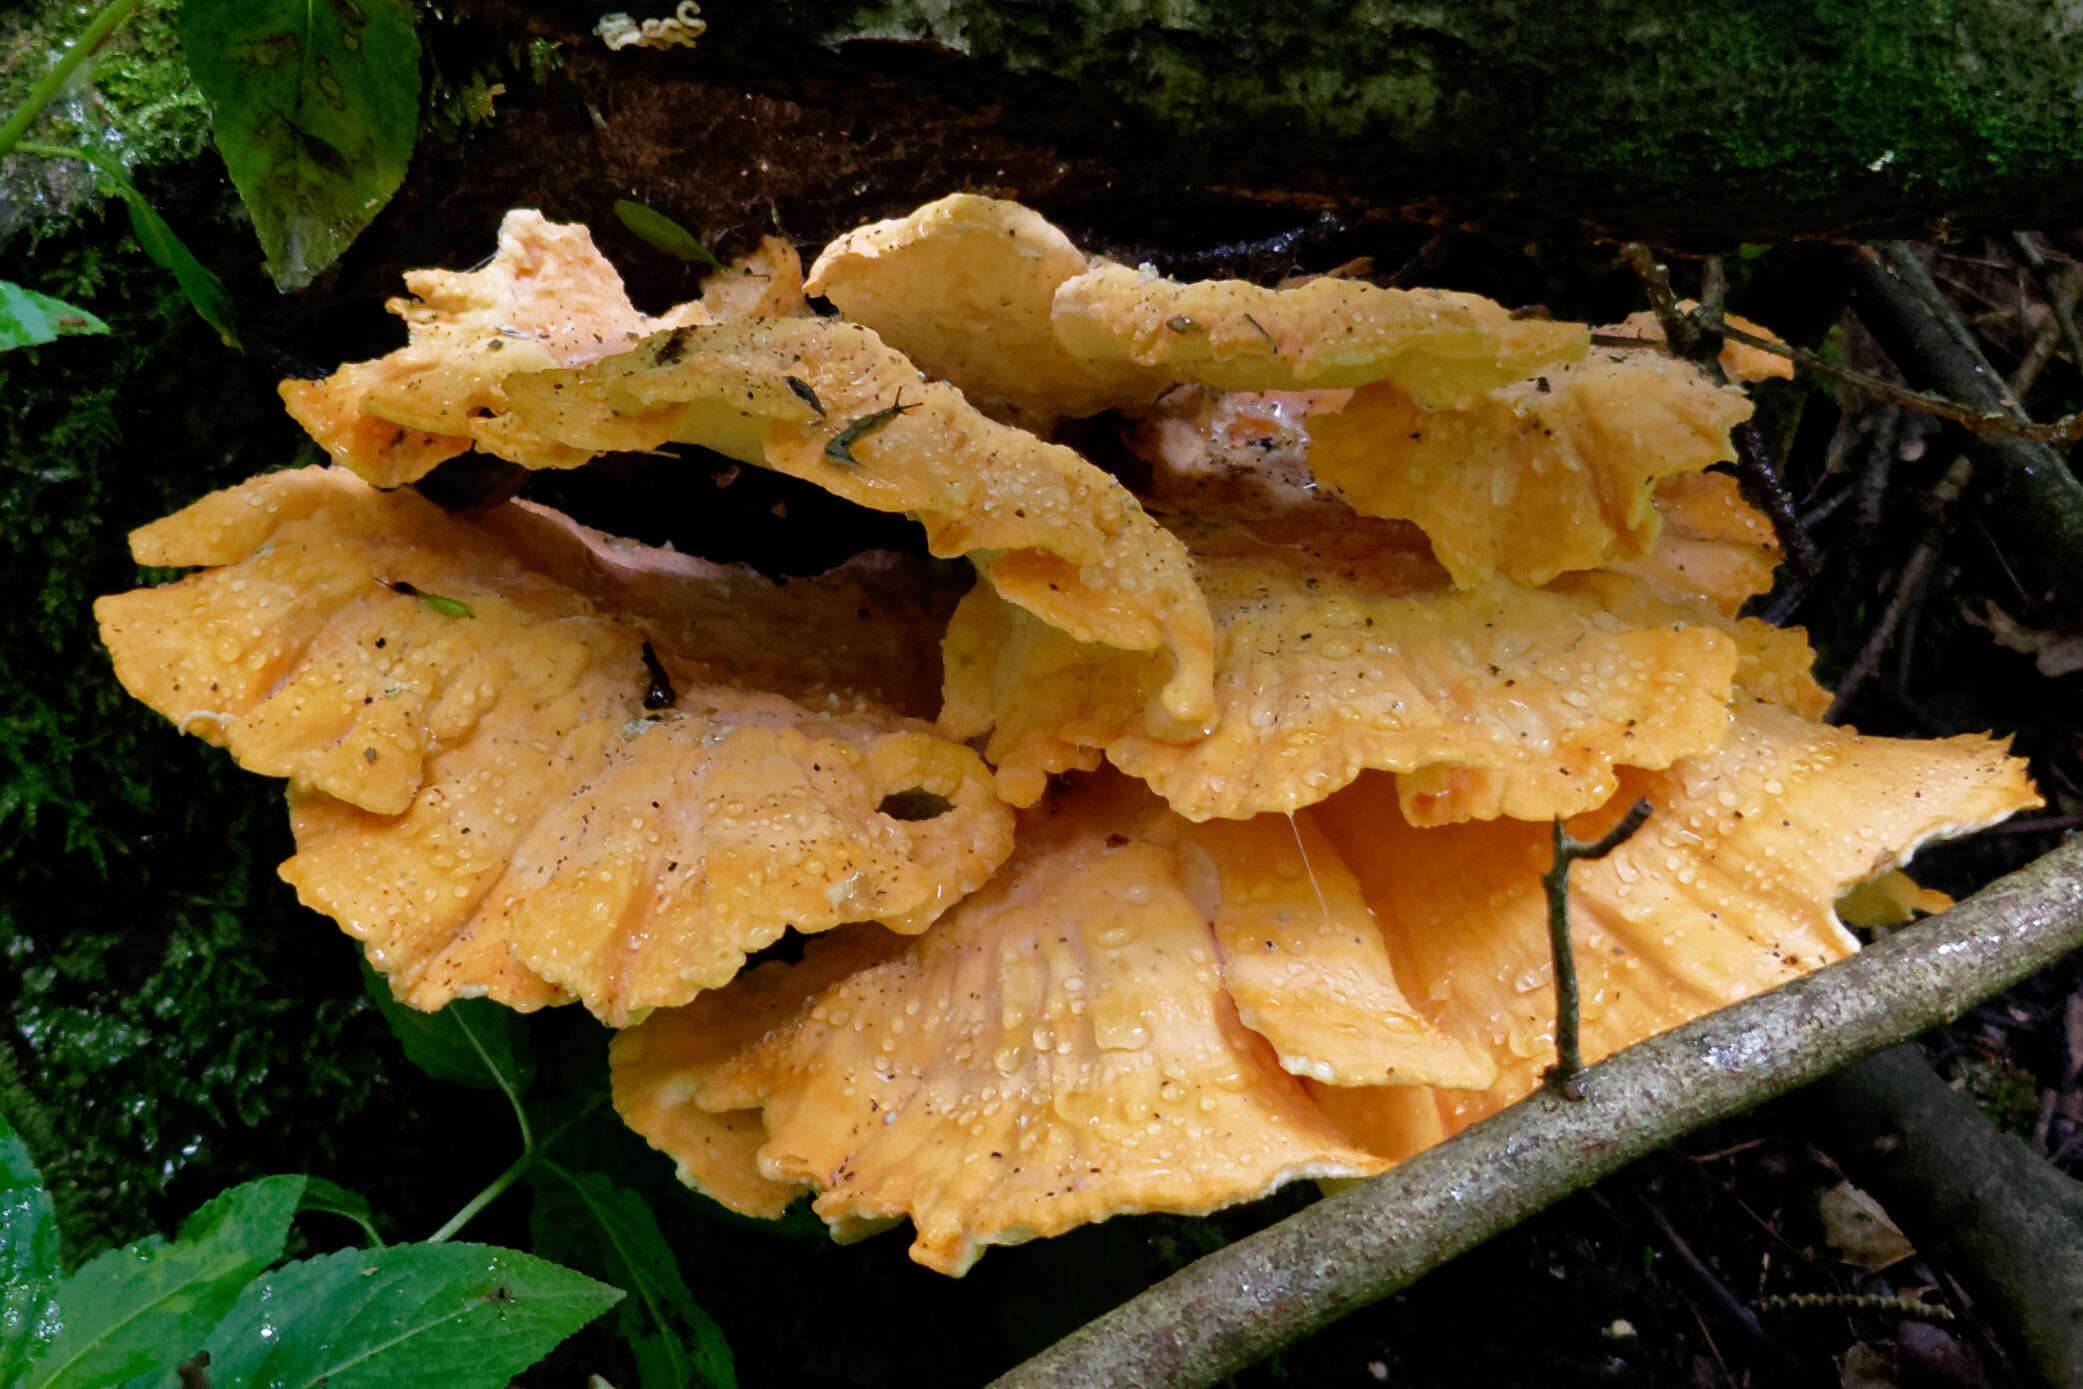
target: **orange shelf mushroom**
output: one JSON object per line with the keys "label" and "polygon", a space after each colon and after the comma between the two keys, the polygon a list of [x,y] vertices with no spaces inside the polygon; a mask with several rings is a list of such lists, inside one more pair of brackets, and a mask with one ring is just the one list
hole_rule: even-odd
{"label": "orange shelf mushroom", "polygon": [[[748,956],[784,933],[868,920],[915,933],[984,880],[1011,850],[1010,821],[976,755],[858,690],[828,685],[815,633],[859,642],[861,586],[849,575],[788,585],[785,610],[692,624],[693,642],[671,622],[603,610],[579,590],[530,569],[503,537],[518,529],[542,549],[549,518],[513,505],[477,522],[452,517],[410,492],[378,493],[340,470],[309,469],[265,475],[140,531],[133,548],[148,563],[214,566],[174,584],[100,599],[96,611],[119,676],[133,694],[261,773],[289,778],[298,851],[281,870],[306,903],[340,920],[404,999],[424,1009],[478,993],[524,1008],[575,997],[615,1025],[729,981]],[[732,684],[733,671],[801,648],[810,664],[789,682],[801,699]],[[679,588],[744,589],[748,577],[696,563],[657,596],[669,615]],[[907,820],[885,809],[891,798],[921,791],[949,807],[934,818]],[[918,640],[885,622],[883,641]]]}
{"label": "orange shelf mushroom", "polygon": [[[1403,1001],[1376,925],[1316,831],[1320,898],[1310,897],[1302,840],[1282,816],[1229,824],[1213,834],[1171,815],[1142,789],[1106,776],[1023,815],[1018,853],[993,882],[900,952],[841,971],[830,947],[791,970],[753,976],[686,1009],[661,1012],[616,1040],[612,1053],[617,1107],[703,1190],[739,1209],[759,1209],[777,1189],[815,1189],[815,1207],[842,1238],[908,1215],[918,1230],[912,1256],[946,1273],[965,1272],[986,1245],[1022,1242],[1130,1210],[1202,1213],[1259,1196],[1295,1178],[1367,1175],[1382,1164],[1340,1138],[1292,1072],[1480,1085],[1494,1073],[1482,1053],[1442,1037]],[[763,1132],[756,1148],[707,1140],[721,1117],[747,1126],[755,1109]],[[1371,1028],[1344,1028],[1361,1008],[1373,1014]]]}
{"label": "orange shelf mushroom", "polygon": [[[1771,529],[1717,473],[1747,401],[1662,353],[1645,315],[1601,339],[1467,295],[1321,278],[1282,288],[1177,281],[1094,259],[1030,209],[962,194],[838,239],[811,266],[776,240],[661,319],[638,315],[584,231],[513,212],[485,269],[408,275],[407,346],[282,393],[337,461],[388,486],[472,447],[536,468],[580,467],[599,453],[693,443],[920,522],[932,554],[968,557],[981,579],[964,597],[924,563],[876,554],[792,583],[608,537],[524,502],[462,517],[328,468],[276,473],[211,496],[133,536],[139,561],[201,572],[97,605],[119,677],[140,699],[289,787],[297,850],[282,872],[422,1009],[481,993],[525,1009],[575,998],[611,1024],[615,1104],[693,1186],[740,1213],[772,1218],[806,1195],[841,1239],[909,1219],[919,1262],[958,1275],[983,1252],[1130,1211],[1208,1212],[1301,1178],[1372,1174],[1529,1092],[1554,1054],[1544,894],[1550,816],[1594,835],[1640,795],[1657,807],[1642,833],[1571,879],[1586,1054],[1596,1058],[1856,949],[1842,922],[1942,906],[1897,870],[1918,845],[2038,803],[2021,767],[1991,738],[1901,742],[1827,727],[1805,636],[1737,615],[1778,561]],[[1130,485],[1048,435],[1058,420],[1114,410],[1149,476]],[[1784,373],[1770,355],[1730,348],[1732,381]]]}
{"label": "orange shelf mushroom", "polygon": [[385,305],[408,324],[408,345],[373,361],[350,364],[321,381],[285,380],[278,389],[290,413],[334,459],[380,487],[416,482],[440,462],[473,449],[480,429],[506,405],[501,383],[514,373],[577,365],[627,350],[653,331],[753,313],[775,315],[804,312],[800,263],[791,246],[770,237],[745,261],[710,279],[702,299],[677,306],[655,319],[640,313],[629,303],[620,277],[582,226],[553,223],[534,210],[515,210],[502,221],[496,255],[473,271],[420,270],[406,274],[408,295]]}

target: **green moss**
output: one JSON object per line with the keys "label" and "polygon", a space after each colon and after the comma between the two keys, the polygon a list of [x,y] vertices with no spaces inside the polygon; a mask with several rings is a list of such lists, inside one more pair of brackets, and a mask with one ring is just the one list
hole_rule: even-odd
{"label": "green moss", "polygon": [[[91,147],[112,153],[133,170],[195,157],[208,141],[208,114],[180,52],[172,21],[180,0],[146,0],[138,12],[117,31],[46,112],[27,138],[47,143]],[[102,197],[84,168],[17,154],[0,163],[0,240],[19,230],[55,232],[100,205]],[[85,25],[78,6],[65,0],[41,0],[0,18],[0,112],[10,111]]]}
{"label": "green moss", "polygon": [[305,1155],[339,1149],[335,1131],[386,1097],[384,1028],[359,999],[348,943],[298,909],[271,869],[289,848],[279,794],[129,699],[114,682],[91,619],[92,598],[139,582],[125,533],[210,489],[294,456],[293,427],[274,410],[262,370],[226,351],[116,224],[93,218],[74,236],[46,239],[9,269],[59,294],[96,305],[113,332],[0,355],[0,507],[10,538],[0,558],[0,646],[10,654],[9,678],[0,684],[0,1011],[11,1023],[0,1049],[0,1110],[25,1133],[60,1205],[70,1259],[135,1236],[223,1185],[254,1174],[276,1146]]}
{"label": "green moss", "polygon": [[1970,1056],[1955,1062],[1952,1067],[1952,1084],[1959,1089],[1999,1127],[2019,1138],[2029,1140],[2037,1123],[2040,1109],[2040,1096],[2037,1082],[2031,1074],[2005,1059]]}
{"label": "green moss", "polygon": [[1496,192],[1601,219],[1658,208],[1663,225],[1772,231],[1808,220],[1902,219],[1905,210],[1960,204],[1982,188],[2027,189],[2077,174],[2073,94],[2083,62],[2053,13],[1951,0],[1884,6],[1825,0],[1810,5],[1672,6],[1656,0],[1614,0],[1591,8],[1509,0],[1305,0],[1275,8],[1229,0],[1189,3],[1038,0],[1013,6],[1000,0],[784,0],[776,20],[836,42],[855,36],[924,38],[962,50],[982,64],[1057,77],[1087,91],[1108,93],[1151,124],[1136,143],[1175,177],[1220,182],[1240,168],[1312,164],[1312,183],[1378,190],[1402,182],[1463,202]]}

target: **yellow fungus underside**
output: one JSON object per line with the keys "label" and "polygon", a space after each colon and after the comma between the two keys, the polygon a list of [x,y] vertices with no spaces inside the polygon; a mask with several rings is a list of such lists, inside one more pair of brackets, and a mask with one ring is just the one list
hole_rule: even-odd
{"label": "yellow fungus underside", "polygon": [[[1081,641],[1161,654],[1169,673],[1155,694],[1151,717],[1173,731],[1198,730],[1210,713],[1208,616],[1182,545],[1153,521],[1127,489],[1072,451],[980,415],[951,385],[929,381],[866,328],[826,319],[738,321],[681,329],[582,370],[509,379],[507,389],[520,434],[584,451],[692,442],[790,474],[871,509],[909,514],[923,524],[933,554],[971,556],[1003,596]],[[828,451],[850,425],[886,412],[881,425],[842,444],[852,463]]]}
{"label": "yellow fungus underside", "polygon": [[1654,502],[1663,519],[1655,547],[1638,559],[1610,561],[1608,567],[1643,578],[1661,592],[1704,604],[1731,619],[1747,599],[1771,591],[1781,551],[1769,521],[1742,498],[1735,478],[1719,472],[1666,476],[1655,487]]}

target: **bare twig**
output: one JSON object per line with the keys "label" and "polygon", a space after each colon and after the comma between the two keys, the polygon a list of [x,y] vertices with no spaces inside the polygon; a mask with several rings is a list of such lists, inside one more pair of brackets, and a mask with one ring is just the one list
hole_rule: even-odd
{"label": "bare twig", "polygon": [[1781,1344],[1765,1330],[1756,1313],[1735,1296],[1711,1266],[1686,1241],[1662,1209],[1645,1194],[1637,1190],[1636,1199],[1697,1284],[1726,1316],[1743,1330],[1749,1340],[1774,1358],[1783,1373],[1798,1374],[1800,1366]]}
{"label": "bare twig", "polygon": [[2044,273],[2042,287],[2047,299],[2051,316],[2059,328],[2064,343],[2077,370],[2083,370],[2083,333],[2075,314],[2079,291],[2083,291],[2083,267],[2072,264],[2058,271],[2050,271],[2044,256],[2032,260],[2035,271]]}
{"label": "bare twig", "polygon": [[2016,232],[2013,239],[2027,261],[2049,308],[2049,317],[2024,360],[2013,373],[2008,384],[2012,397],[2021,399],[2033,387],[2058,343],[2066,346],[2072,362],[2083,371],[2083,331],[2079,331],[2075,312],[2079,298],[2083,298],[2083,266],[2068,264],[2056,269],[2030,233]]}
{"label": "bare twig", "polygon": [[1768,457],[1761,434],[1753,422],[1747,421],[1732,429],[1738,485],[1743,497],[1764,512],[1773,527],[1790,574],[1796,581],[1812,581],[1821,571],[1821,558],[1783,485],[1778,469]]}
{"label": "bare twig", "polygon": [[1001,1389],[1082,1386],[1199,1388],[1238,1370],[1299,1336],[1402,1288],[1465,1250],[1695,1127],[1747,1109],[1960,1013],[2083,944],[2083,844],[2074,842],[2000,881],[1942,915],[1901,931],[1849,959],[1617,1054],[1584,1073],[1585,1102],[1571,1102],[1547,1089],[1382,1175],[1193,1264],[1000,1378]]}
{"label": "bare twig", "polygon": [[1637,801],[1613,828],[1593,842],[1578,841],[1568,833],[1561,818],[1553,820],[1553,854],[1550,868],[1541,878],[1546,897],[1557,1004],[1555,1034],[1557,1061],[1548,1073],[1548,1080],[1567,1099],[1582,1100],[1580,1080],[1583,1069],[1580,1045],[1579,994],[1569,927],[1568,882],[1570,867],[1576,862],[1602,859],[1634,835],[1652,812],[1651,802],[1645,798]]}

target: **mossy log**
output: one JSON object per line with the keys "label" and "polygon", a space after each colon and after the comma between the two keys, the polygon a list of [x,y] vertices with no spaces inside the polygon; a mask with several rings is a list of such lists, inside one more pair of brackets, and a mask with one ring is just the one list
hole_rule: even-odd
{"label": "mossy log", "polygon": [[[828,164],[873,187],[941,159],[953,177],[1031,197],[1083,166],[1120,174],[1151,195],[1189,191],[1323,210],[1393,212],[1509,226],[1554,219],[1668,244],[2063,224],[2083,217],[2083,144],[2076,141],[2076,92],[2083,89],[2083,25],[2071,7],[2012,0],[1677,6],[1646,0],[1563,6],[1518,0],[1307,0],[1275,6],[1215,0],[778,0],[758,7],[711,4],[709,33],[694,52],[613,54],[618,66],[651,82],[749,86],[824,118]],[[505,0],[484,9],[598,48],[587,32],[601,5]],[[907,201],[942,189],[944,181],[904,188]],[[844,183],[826,187],[838,202],[856,196]],[[806,55],[811,46],[838,55],[836,65]]]}

